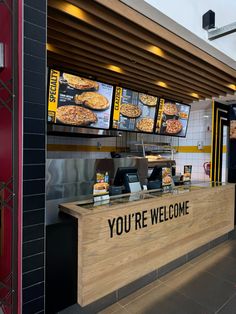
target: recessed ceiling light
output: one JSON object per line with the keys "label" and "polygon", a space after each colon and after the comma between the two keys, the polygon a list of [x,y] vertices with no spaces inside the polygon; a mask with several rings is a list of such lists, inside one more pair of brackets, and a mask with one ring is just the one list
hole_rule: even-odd
{"label": "recessed ceiling light", "polygon": [[88,14],[84,11],[78,7],[69,3],[63,2],[62,1],[59,5],[59,8],[64,12],[77,18],[85,21],[88,20]]}
{"label": "recessed ceiling light", "polygon": [[120,68],[120,67],[113,65],[107,65],[106,68],[112,71],[119,73],[124,73],[123,69]]}
{"label": "recessed ceiling light", "polygon": [[161,81],[157,81],[157,83],[156,84],[162,87],[167,88],[168,88],[167,84],[166,83]]}
{"label": "recessed ceiling light", "polygon": [[199,98],[199,95],[196,93],[192,93],[190,94],[192,97]]}
{"label": "recessed ceiling light", "polygon": [[164,52],[162,49],[156,46],[152,45],[148,45],[147,47],[147,51],[148,51],[156,55],[163,57],[165,53]]}
{"label": "recessed ceiling light", "polygon": [[48,43],[46,45],[47,50],[52,51],[53,51],[53,45]]}
{"label": "recessed ceiling light", "polygon": [[236,90],[236,85],[234,84],[229,84],[228,87],[233,90]]}

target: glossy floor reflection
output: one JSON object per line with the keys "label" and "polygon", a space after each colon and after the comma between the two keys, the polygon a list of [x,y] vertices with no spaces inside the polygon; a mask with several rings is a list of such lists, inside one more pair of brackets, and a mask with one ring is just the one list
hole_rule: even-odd
{"label": "glossy floor reflection", "polygon": [[139,290],[102,311],[98,314],[117,314],[121,313],[146,314],[208,314],[212,313],[223,314],[236,314],[236,239],[231,239],[221,244],[213,249],[194,259],[177,269]]}

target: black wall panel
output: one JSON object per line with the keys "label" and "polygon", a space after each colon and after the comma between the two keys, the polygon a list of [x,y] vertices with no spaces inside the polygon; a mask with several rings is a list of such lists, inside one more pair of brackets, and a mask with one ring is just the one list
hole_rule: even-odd
{"label": "black wall panel", "polygon": [[22,268],[23,274],[22,279],[23,292],[22,290],[23,302],[22,313],[44,313],[45,295],[45,156],[46,96],[46,21],[47,17],[46,13],[47,5],[47,0],[25,0],[24,3],[24,140],[23,144],[24,148],[23,159],[23,245]]}

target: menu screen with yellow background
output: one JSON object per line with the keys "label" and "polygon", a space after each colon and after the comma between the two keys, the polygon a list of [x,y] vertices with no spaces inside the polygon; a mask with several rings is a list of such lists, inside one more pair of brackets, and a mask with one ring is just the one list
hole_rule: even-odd
{"label": "menu screen with yellow background", "polygon": [[53,123],[96,128],[105,129],[109,129],[110,125],[111,108],[112,104],[113,90],[113,86],[105,83],[99,82],[76,75],[53,69],[50,69],[48,95],[48,122]]}

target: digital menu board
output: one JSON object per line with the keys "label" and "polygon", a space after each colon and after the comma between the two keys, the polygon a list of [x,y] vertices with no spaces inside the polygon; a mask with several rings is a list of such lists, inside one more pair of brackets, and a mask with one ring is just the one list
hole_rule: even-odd
{"label": "digital menu board", "polygon": [[48,95],[48,122],[53,123],[96,128],[109,129],[110,125],[111,108],[113,93],[113,86],[105,83],[95,81],[75,75],[53,69],[50,69]]}
{"label": "digital menu board", "polygon": [[158,116],[157,114],[156,128],[155,133],[163,135],[168,135],[172,136],[185,137],[186,135],[190,111],[191,106],[189,105],[176,102],[164,99],[161,98],[159,103]]}
{"label": "digital menu board", "polygon": [[120,87],[116,87],[115,94],[113,116],[113,129],[141,132],[152,133],[154,130],[154,124],[158,101],[157,97],[134,91],[124,88]]}

